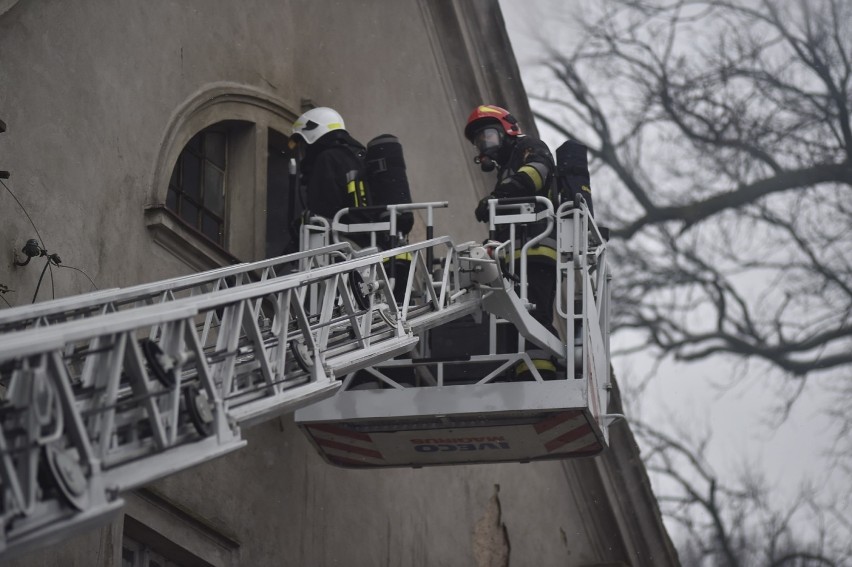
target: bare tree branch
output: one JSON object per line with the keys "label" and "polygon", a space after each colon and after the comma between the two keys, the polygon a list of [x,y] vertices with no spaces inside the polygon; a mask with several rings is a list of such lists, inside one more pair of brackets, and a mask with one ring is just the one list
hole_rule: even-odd
{"label": "bare tree branch", "polygon": [[[706,436],[697,442],[680,436],[674,437],[644,423],[633,420],[633,429],[643,449],[644,460],[656,478],[664,479],[656,489],[663,514],[683,529],[687,540],[681,543],[683,564],[711,567],[721,565],[732,567],[758,565],[774,567],[840,566],[852,558],[852,530],[849,523],[827,522],[837,512],[831,504],[816,503],[810,490],[803,488],[794,502],[785,508],[771,505],[768,497],[773,493],[762,478],[745,476],[728,485],[711,469],[707,461],[706,452],[710,438]],[[802,518],[814,529],[806,536],[795,528]],[[834,546],[829,544],[833,539],[844,543]]]}
{"label": "bare tree branch", "polygon": [[580,140],[589,147],[593,167],[606,169],[617,181],[597,207],[617,240],[615,256],[621,268],[614,293],[616,329],[642,330],[660,355],[691,362],[718,355],[766,360],[783,374],[800,377],[852,366],[852,229],[848,201],[852,200],[852,124],[849,113],[852,40],[840,22],[852,20],[852,3],[833,0],[794,3],[773,1],[687,0],[666,3],[635,0],[609,0],[582,24],[587,31],[570,54],[546,47],[546,67],[552,79],[534,99],[536,118],[565,137]]}

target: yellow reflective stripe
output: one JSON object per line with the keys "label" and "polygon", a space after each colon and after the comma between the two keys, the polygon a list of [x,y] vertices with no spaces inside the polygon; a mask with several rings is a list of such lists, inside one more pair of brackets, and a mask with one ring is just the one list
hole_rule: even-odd
{"label": "yellow reflective stripe", "polygon": [[[556,371],[556,366],[552,361],[544,359],[532,359],[533,366],[538,370],[551,371]],[[522,362],[516,366],[515,370],[515,374],[518,375],[522,374],[524,372],[528,371],[528,367],[526,362]]]}
{"label": "yellow reflective stripe", "polygon": [[347,183],[347,192],[352,194],[353,200],[356,207],[360,206],[359,201],[358,193],[356,191],[356,184],[354,180]]}
{"label": "yellow reflective stripe", "polygon": [[[549,247],[543,246],[538,246],[528,249],[528,257],[533,256],[543,256],[551,259],[556,261],[557,257],[557,253],[555,249]],[[521,250],[516,250],[514,256],[515,260],[520,259],[521,255]]]}
{"label": "yellow reflective stripe", "polygon": [[[411,262],[413,258],[412,254],[410,253],[403,253],[394,256],[394,259]],[[382,261],[387,262],[388,262],[390,258],[386,258]]]}
{"label": "yellow reflective stripe", "polygon": [[529,165],[525,165],[519,168],[518,173],[523,173],[530,177],[533,182],[536,191],[540,190],[543,185],[543,181],[541,176],[539,172],[533,167]]}
{"label": "yellow reflective stripe", "polygon": [[347,192],[352,195],[353,200],[356,207],[366,206],[367,202],[366,195],[366,190],[363,180],[357,182],[353,179],[348,181],[347,186]]}
{"label": "yellow reflective stripe", "polygon": [[330,123],[326,126],[331,130],[338,129],[342,129],[343,127],[342,123]]}
{"label": "yellow reflective stripe", "polygon": [[501,111],[489,106],[482,105],[477,109],[481,112],[488,113],[499,115],[503,114],[502,113]]}

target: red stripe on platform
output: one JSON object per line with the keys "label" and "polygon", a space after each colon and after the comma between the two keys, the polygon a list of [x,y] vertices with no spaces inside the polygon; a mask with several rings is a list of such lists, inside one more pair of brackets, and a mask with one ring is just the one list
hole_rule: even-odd
{"label": "red stripe on platform", "polygon": [[374,450],[348,445],[333,441],[320,438],[315,438],[316,443],[323,447],[340,450],[345,452],[352,453],[383,460],[382,454]]}
{"label": "red stripe on platform", "polygon": [[540,434],[567,421],[576,417],[579,413],[579,411],[572,411],[570,412],[562,412],[534,425],[535,431]]}
{"label": "red stripe on platform", "polygon": [[370,436],[364,433],[357,432],[347,429],[330,425],[319,424],[308,425],[309,428],[335,435],[349,438],[361,441],[372,442]]}
{"label": "red stripe on platform", "polygon": [[579,427],[557,437],[546,443],[545,446],[548,452],[552,452],[556,449],[573,441],[580,439],[588,434],[592,433],[591,427],[587,424],[586,424]]}

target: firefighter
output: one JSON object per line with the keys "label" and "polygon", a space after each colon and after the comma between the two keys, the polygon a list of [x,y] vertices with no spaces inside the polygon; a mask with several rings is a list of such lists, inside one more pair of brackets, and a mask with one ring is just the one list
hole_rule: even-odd
{"label": "firefighter", "polygon": [[[394,147],[395,136],[385,135],[370,142],[387,153],[396,149],[398,154],[386,157],[385,162],[394,165],[392,182],[381,172],[374,174],[376,196],[371,194],[367,165],[368,150],[347,132],[342,116],[331,108],[319,107],[307,111],[294,122],[289,146],[299,161],[308,212],[331,220],[340,209],[365,207],[374,204],[384,205],[399,202],[410,202],[410,194],[404,174],[405,167],[398,141]],[[393,258],[387,267],[394,282],[394,294],[398,301],[403,295],[411,256]],[[374,222],[386,219],[386,215],[356,211],[343,216],[340,222]],[[358,248],[370,245],[370,235],[351,233],[345,238]],[[414,217],[408,211],[398,218],[398,229],[406,235],[411,229]],[[380,235],[377,244],[380,249],[388,249],[392,240],[386,235]],[[401,195],[392,191],[404,182],[404,190]]]}
{"label": "firefighter", "polygon": [[[488,200],[494,198],[542,196],[552,199],[551,193],[555,168],[554,160],[548,147],[540,140],[523,134],[517,120],[506,109],[491,105],[482,105],[475,108],[468,118],[464,131],[465,136],[477,149],[478,153],[474,160],[486,172],[497,170],[497,183],[492,193],[481,200],[475,210],[475,217],[480,222],[489,222]],[[528,299],[534,306],[530,314],[548,330],[557,335],[553,322],[553,305],[556,289],[556,243],[550,236],[529,250],[527,270],[528,276]],[[528,342],[526,350],[536,368],[545,380],[556,378],[556,367],[553,360],[536,346]],[[519,380],[529,379],[532,375],[525,362],[515,367],[515,378]],[[543,222],[526,228],[525,232],[532,238],[544,229]],[[497,239],[505,240],[509,238],[508,227],[498,232]],[[519,242],[517,257],[521,246],[524,242]]]}

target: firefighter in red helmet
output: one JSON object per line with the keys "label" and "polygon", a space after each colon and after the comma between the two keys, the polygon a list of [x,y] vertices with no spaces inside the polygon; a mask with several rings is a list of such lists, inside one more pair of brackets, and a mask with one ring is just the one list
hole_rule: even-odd
{"label": "firefighter in red helmet", "polygon": [[[475,211],[476,220],[487,223],[489,219],[488,199],[495,198],[542,196],[552,199],[552,189],[555,165],[552,155],[546,144],[537,139],[523,134],[517,120],[506,109],[492,105],[480,105],[469,115],[464,131],[465,136],[476,148],[478,153],[474,160],[486,172],[497,170],[497,180],[494,190],[480,201]],[[553,305],[556,289],[556,260],[555,242],[550,237],[528,251],[528,300],[535,305],[530,314],[548,330],[557,334],[553,324]],[[552,359],[534,345],[527,343],[527,353],[543,378],[556,378],[556,368]],[[515,368],[516,379],[525,379],[531,376],[526,364],[522,363]],[[544,222],[527,228],[531,237],[544,230]],[[506,241],[509,237],[507,229],[496,234],[498,239]]]}

